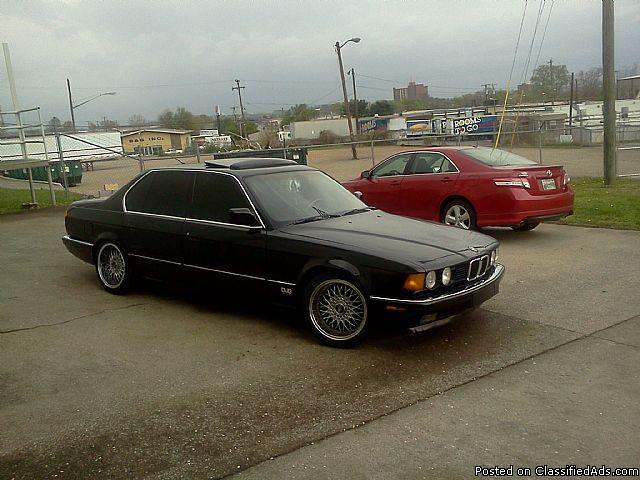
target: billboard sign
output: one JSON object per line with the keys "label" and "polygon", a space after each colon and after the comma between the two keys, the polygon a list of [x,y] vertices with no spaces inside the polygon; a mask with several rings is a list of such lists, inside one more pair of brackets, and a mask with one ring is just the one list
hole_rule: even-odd
{"label": "billboard sign", "polygon": [[432,133],[431,122],[430,120],[406,120],[406,137],[414,137]]}
{"label": "billboard sign", "polygon": [[459,135],[467,133],[487,133],[494,132],[496,128],[496,116],[484,116],[480,117],[468,117],[452,119],[453,135]]}
{"label": "billboard sign", "polygon": [[359,120],[360,126],[360,131],[363,133],[380,132],[384,132],[388,130],[389,119],[385,118],[374,118],[372,119],[363,119]]}

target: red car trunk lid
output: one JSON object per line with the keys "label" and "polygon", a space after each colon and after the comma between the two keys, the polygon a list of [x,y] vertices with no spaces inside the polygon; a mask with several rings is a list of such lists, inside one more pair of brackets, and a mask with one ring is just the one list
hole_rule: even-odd
{"label": "red car trunk lid", "polygon": [[493,167],[500,172],[500,176],[511,176],[514,178],[528,179],[530,184],[529,192],[533,195],[545,195],[556,194],[565,189],[565,173],[563,166],[527,165],[525,166],[507,166]]}

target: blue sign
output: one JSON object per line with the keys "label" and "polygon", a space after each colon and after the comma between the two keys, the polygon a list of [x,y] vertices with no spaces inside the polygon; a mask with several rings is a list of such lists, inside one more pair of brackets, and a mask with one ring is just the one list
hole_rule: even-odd
{"label": "blue sign", "polygon": [[457,118],[452,120],[453,135],[459,135],[467,133],[488,133],[496,131],[496,122],[497,116],[484,116],[482,117],[473,117]]}
{"label": "blue sign", "polygon": [[382,132],[387,131],[389,122],[387,118],[374,118],[372,119],[363,119],[359,120],[360,126],[360,130],[362,133],[377,132]]}

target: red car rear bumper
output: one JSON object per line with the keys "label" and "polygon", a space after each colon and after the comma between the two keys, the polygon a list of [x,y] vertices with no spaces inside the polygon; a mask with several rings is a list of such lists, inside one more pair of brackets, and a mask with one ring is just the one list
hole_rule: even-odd
{"label": "red car rear bumper", "polygon": [[508,208],[502,208],[500,213],[486,213],[478,212],[477,226],[514,226],[529,223],[556,220],[573,214],[574,192],[569,188],[562,192],[550,195],[531,195],[525,188],[510,189],[512,193]]}

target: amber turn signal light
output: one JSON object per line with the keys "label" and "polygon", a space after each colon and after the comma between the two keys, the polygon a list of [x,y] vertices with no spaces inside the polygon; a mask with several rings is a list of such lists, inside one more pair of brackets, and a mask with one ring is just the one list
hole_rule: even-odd
{"label": "amber turn signal light", "polygon": [[425,289],[425,273],[420,273],[418,274],[409,274],[405,280],[403,288],[410,291],[420,291]]}

